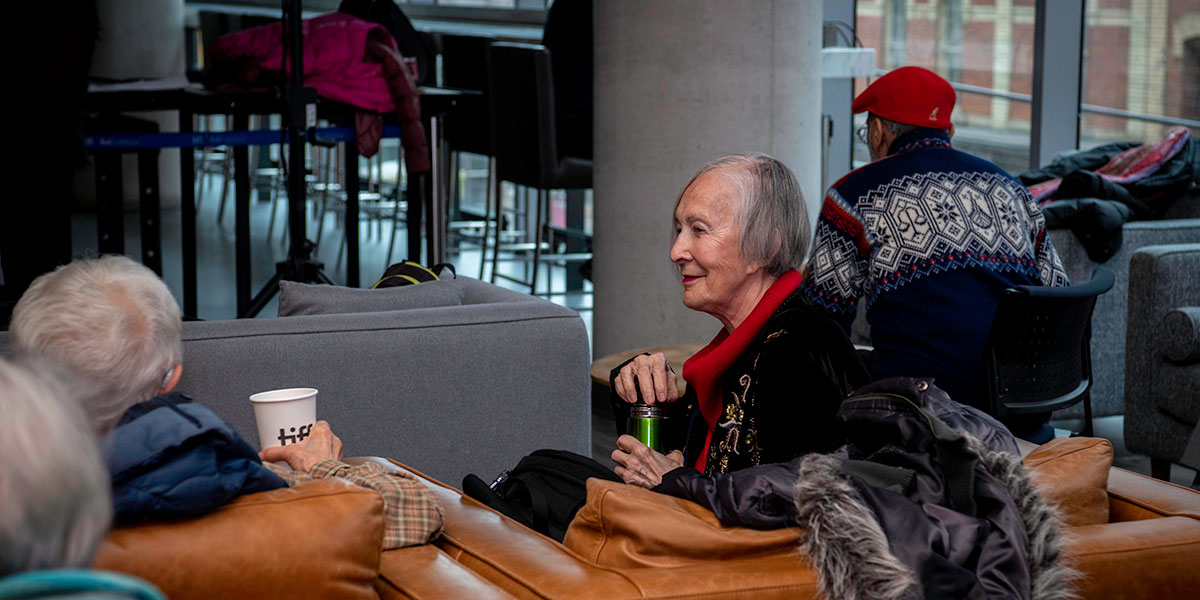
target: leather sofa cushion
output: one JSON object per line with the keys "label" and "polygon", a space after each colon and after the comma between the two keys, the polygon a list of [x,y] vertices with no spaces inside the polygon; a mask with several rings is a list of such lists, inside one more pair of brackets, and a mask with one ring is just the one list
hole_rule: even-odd
{"label": "leather sofa cushion", "polygon": [[1112,445],[1107,439],[1077,437],[1072,438],[1057,438],[1038,447],[1024,457],[1023,463],[1032,480],[1038,485],[1044,499],[1058,505],[1063,522],[1068,528],[1109,523],[1108,477],[1113,459]]}
{"label": "leather sofa cushion", "polygon": [[511,599],[510,595],[453,559],[433,545],[427,544],[391,550],[382,554],[380,565],[380,577],[375,584],[381,598],[407,598],[412,600],[461,598],[474,600]]}
{"label": "leather sofa cushion", "polygon": [[201,518],[124,527],[110,531],[97,553],[94,567],[135,575],[153,583],[174,600],[224,598],[379,598],[374,586],[378,573],[384,527],[382,498],[377,493],[336,478],[242,497]]}
{"label": "leather sofa cushion", "polygon": [[[1200,569],[1196,568],[1197,558],[1200,554],[1200,522],[1193,518],[1175,516],[1073,528],[1068,533],[1065,553],[1073,565],[1085,575],[1076,583],[1078,598],[1113,598],[1158,600],[1195,597],[1200,585]],[[1155,487],[1170,485],[1158,481]]]}
{"label": "leather sofa cushion", "polygon": [[[588,499],[573,520],[563,544],[593,564],[617,568],[644,567],[673,567],[713,560],[726,560],[795,552],[799,539],[798,529],[765,531],[723,526],[711,512],[692,502],[624,484],[593,479],[588,481]],[[1065,525],[1073,527],[1107,523],[1109,519],[1107,480],[1113,457],[1110,441],[1099,438],[1058,438],[1035,449],[1025,457],[1024,464],[1045,498],[1058,505]]]}
{"label": "leather sofa cushion", "polygon": [[423,282],[419,284],[377,289],[364,289],[280,281],[278,316],[291,316],[378,312],[463,305],[464,288],[456,279]]}
{"label": "leather sofa cushion", "polygon": [[563,544],[593,564],[614,568],[694,566],[698,563],[796,553],[799,540],[799,529],[785,529],[764,531],[722,525],[712,512],[693,502],[621,483],[591,479],[587,483],[588,498],[570,525]]}

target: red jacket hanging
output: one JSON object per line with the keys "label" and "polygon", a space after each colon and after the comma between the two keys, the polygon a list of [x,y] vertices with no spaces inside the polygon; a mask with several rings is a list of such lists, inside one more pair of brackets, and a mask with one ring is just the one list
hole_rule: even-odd
{"label": "red jacket hanging", "polygon": [[[430,169],[428,148],[420,116],[419,95],[415,81],[404,66],[402,58],[391,35],[383,26],[343,13],[331,13],[302,21],[304,83],[315,88],[319,96],[339,101],[377,113],[397,112],[402,130],[401,139],[409,172],[424,172]],[[240,83],[263,83],[278,79],[283,70],[282,26],[280,22],[220,36],[211,46],[209,57],[231,78]],[[380,130],[374,117],[360,115],[357,119],[359,153],[369,157],[377,151]]]}

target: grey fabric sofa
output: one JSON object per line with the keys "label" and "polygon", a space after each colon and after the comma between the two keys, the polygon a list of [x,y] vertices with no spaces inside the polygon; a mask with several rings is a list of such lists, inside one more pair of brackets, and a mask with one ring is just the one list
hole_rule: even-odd
{"label": "grey fabric sofa", "polygon": [[184,323],[184,372],[179,388],[229,422],[255,447],[258,441],[249,394],[285,387],[317,387],[317,417],[328,421],[344,443],[345,454],[390,457],[456,486],[467,472],[491,479],[536,448],[559,448],[589,455],[591,450],[589,347],[585,327],[578,313],[541,299],[460,277],[462,305],[389,311]]}
{"label": "grey fabric sofa", "polygon": [[1130,273],[1125,372],[1125,443],[1129,450],[1151,456],[1153,476],[1169,480],[1169,464],[1178,463],[1200,469],[1200,434],[1196,431],[1200,418],[1200,244],[1146,246],[1133,254]]}
{"label": "grey fabric sofa", "polygon": [[[1137,250],[1150,245],[1200,242],[1200,218],[1169,218],[1164,220],[1131,222],[1124,225],[1122,247],[1112,258],[1101,264],[1114,272],[1115,280],[1113,288],[1107,293],[1098,298],[1092,318],[1092,349],[1093,385],[1090,392],[1094,416],[1120,415],[1125,412],[1124,394],[1127,298],[1130,278],[1130,258]],[[1051,229],[1049,233],[1071,280],[1076,283],[1088,280],[1096,263],[1089,259],[1084,248],[1069,229]],[[1167,216],[1200,216],[1200,204],[1193,200],[1180,200]],[[1054,414],[1056,418],[1083,417],[1082,403]]]}

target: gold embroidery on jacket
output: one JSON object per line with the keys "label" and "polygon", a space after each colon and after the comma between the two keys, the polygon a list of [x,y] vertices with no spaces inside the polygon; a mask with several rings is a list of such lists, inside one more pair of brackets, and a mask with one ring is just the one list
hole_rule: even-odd
{"label": "gold embroidery on jacket", "polygon": [[738,443],[740,431],[745,417],[745,405],[746,399],[750,394],[752,380],[749,374],[743,374],[739,379],[739,384],[742,388],[740,396],[737,392],[731,392],[732,402],[728,402],[724,408],[724,420],[718,423],[718,427],[725,431],[724,439],[719,443],[719,449],[726,453],[740,454]]}
{"label": "gold embroidery on jacket", "polygon": [[[730,392],[714,434],[713,442],[710,446],[708,463],[710,472],[727,472],[730,466],[730,455],[743,456],[748,462],[737,467],[761,464],[762,451],[758,444],[756,412],[757,408],[756,396],[754,392],[752,374],[757,373],[759,360],[763,353],[757,352],[751,364],[750,373],[743,374],[737,379],[742,390]],[[787,329],[781,329],[768,334],[764,340],[764,344],[787,334]]]}

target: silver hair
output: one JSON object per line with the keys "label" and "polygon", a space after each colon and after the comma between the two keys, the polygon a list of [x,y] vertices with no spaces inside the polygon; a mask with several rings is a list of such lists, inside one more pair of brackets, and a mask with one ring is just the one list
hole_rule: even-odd
{"label": "silver hair", "polygon": [[677,198],[676,208],[686,192],[699,178],[711,172],[723,177],[738,189],[740,198],[735,211],[740,226],[740,248],[743,260],[761,264],[767,273],[778,276],[791,269],[798,269],[803,266],[809,246],[811,235],[805,197],[793,172],[779,160],[763,153],[729,154],[703,166],[691,179]]}
{"label": "silver hair", "polygon": [[77,394],[95,432],[102,436],[114,427],[122,414],[132,405],[152,398],[163,384],[165,375],[182,360],[181,317],[179,306],[162,280],[147,268],[123,256],[105,256],[100,258],[77,260],[35,280],[14,308],[10,330],[10,338],[17,356],[43,357],[60,365],[76,378]]}
{"label": "silver hair", "polygon": [[917,126],[898,122],[887,119],[873,113],[869,113],[879,123],[882,128],[890,132],[894,138],[898,138],[911,132],[921,128]]}
{"label": "silver hair", "polygon": [[78,405],[44,369],[0,360],[0,453],[0,557],[0,578],[11,574],[35,569],[88,567],[111,521],[110,481],[91,432]]}

